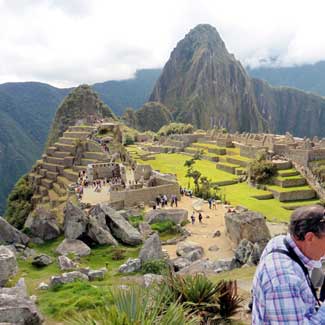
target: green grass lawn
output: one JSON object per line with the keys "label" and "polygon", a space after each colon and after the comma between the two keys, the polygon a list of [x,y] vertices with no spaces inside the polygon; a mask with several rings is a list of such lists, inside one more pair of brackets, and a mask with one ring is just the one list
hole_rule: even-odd
{"label": "green grass lawn", "polygon": [[[263,200],[259,200],[251,197],[255,195],[261,195],[270,193],[269,191],[259,190],[253,187],[251,187],[246,183],[237,183],[239,184],[230,185],[221,187],[221,192],[226,195],[226,199],[233,205],[243,205],[249,209],[257,211],[266,216],[268,220],[277,221],[288,221],[291,214],[291,211],[284,209],[282,203],[275,199]],[[140,163],[149,164],[155,169],[165,173],[172,173],[177,175],[180,185],[187,187],[188,180],[185,176],[186,172],[186,168],[184,166],[184,162],[190,158],[188,156],[181,154],[155,154],[156,160],[140,161]],[[235,179],[237,178],[235,175],[216,169],[215,163],[204,160],[199,160],[195,162],[194,168],[200,171],[205,176],[212,179],[213,182]]]}
{"label": "green grass lawn", "polygon": [[291,211],[287,210],[282,207],[283,204],[276,199],[260,200],[254,198],[251,196],[266,194],[270,193],[268,191],[260,190],[250,186],[246,183],[240,183],[236,184],[222,187],[222,192],[226,195],[226,199],[234,206],[238,205],[242,205],[252,210],[257,211],[263,214],[269,221],[287,222],[291,214]]}
{"label": "green grass lawn", "polygon": [[[188,183],[188,178],[185,177],[187,169],[184,165],[185,161],[192,158],[188,156],[183,154],[178,154],[159,154],[155,155],[156,160],[151,160],[143,161],[139,160],[140,163],[145,164],[149,164],[154,168],[152,169],[158,170],[163,173],[169,173],[176,174],[179,182],[181,186],[187,187]],[[202,176],[206,176],[214,182],[222,181],[231,180],[237,179],[237,176],[220,170],[216,168],[216,164],[213,162],[205,160],[196,160],[193,168],[201,172]],[[191,183],[193,186],[193,182],[191,179]]]}

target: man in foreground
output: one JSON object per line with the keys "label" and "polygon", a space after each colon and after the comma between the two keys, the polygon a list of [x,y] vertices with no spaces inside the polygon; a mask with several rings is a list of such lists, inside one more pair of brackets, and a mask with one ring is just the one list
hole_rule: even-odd
{"label": "man in foreground", "polygon": [[289,229],[289,234],[286,236],[281,235],[274,238],[268,243],[263,253],[253,281],[253,300],[252,323],[255,324],[325,324],[325,305],[321,305],[310,278],[310,274],[313,268],[318,268],[322,266],[320,260],[325,254],[325,210],[323,206],[316,205],[296,209],[292,214]]}

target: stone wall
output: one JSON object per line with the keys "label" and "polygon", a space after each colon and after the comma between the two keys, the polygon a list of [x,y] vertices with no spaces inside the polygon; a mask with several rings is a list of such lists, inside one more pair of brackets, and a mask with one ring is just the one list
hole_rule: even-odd
{"label": "stone wall", "polygon": [[89,181],[93,181],[94,179],[103,178],[110,178],[114,176],[120,176],[118,175],[113,175],[113,172],[119,170],[119,165],[115,163],[97,163],[99,164],[94,164],[88,165],[87,169],[87,173],[89,180]]}
{"label": "stone wall", "polygon": [[249,158],[254,159],[256,158],[258,154],[267,152],[267,148],[263,147],[258,147],[241,144],[238,144],[237,142],[236,147],[237,145],[240,149],[240,155]]}
{"label": "stone wall", "polygon": [[149,179],[152,173],[152,167],[149,165],[137,165],[134,172],[134,177],[135,181],[139,181],[142,177],[145,180]]}
{"label": "stone wall", "polygon": [[287,202],[291,201],[304,200],[311,199],[315,197],[315,191],[311,189],[309,190],[301,190],[286,192],[279,192],[271,190],[270,190],[273,194],[274,198],[278,199],[281,202]]}
{"label": "stone wall", "polygon": [[114,202],[123,201],[124,203],[124,207],[131,207],[137,205],[141,203],[149,204],[149,202],[154,201],[158,195],[166,194],[170,198],[172,194],[176,195],[180,200],[179,187],[178,183],[169,183],[153,187],[148,187],[140,189],[132,190],[127,190],[115,192],[110,192],[110,200],[114,205]]}

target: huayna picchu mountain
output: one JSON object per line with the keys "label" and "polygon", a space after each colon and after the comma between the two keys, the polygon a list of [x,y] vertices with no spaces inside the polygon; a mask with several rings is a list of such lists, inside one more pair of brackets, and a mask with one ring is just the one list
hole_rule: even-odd
{"label": "huayna picchu mountain", "polygon": [[325,130],[323,126],[325,122],[325,98],[291,88],[283,87],[272,87],[265,82],[250,78],[240,63],[233,55],[228,52],[223,41],[215,28],[209,25],[199,25],[193,29],[177,44],[163,70],[161,75],[156,84],[150,98],[151,101],[158,101],[169,107],[174,119],[181,122],[190,123],[199,128],[224,127],[230,131],[264,131],[278,133],[284,133],[288,131],[297,136],[325,136]]}
{"label": "huayna picchu mountain", "polygon": [[109,107],[101,101],[98,95],[94,92],[90,86],[86,85],[81,85],[73,90],[64,100],[57,110],[48,138],[47,146],[49,146],[56,142],[61,135],[66,131],[69,126],[72,126],[86,117],[93,120],[105,118],[110,118],[113,120],[117,119]]}

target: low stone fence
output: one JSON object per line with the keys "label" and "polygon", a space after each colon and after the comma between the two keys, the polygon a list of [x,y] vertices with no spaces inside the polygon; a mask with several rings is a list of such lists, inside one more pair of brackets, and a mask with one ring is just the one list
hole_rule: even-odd
{"label": "low stone fence", "polygon": [[180,200],[179,187],[178,183],[174,182],[163,185],[132,190],[127,190],[115,192],[110,192],[110,200],[112,203],[122,201],[124,202],[124,207],[131,207],[139,204],[140,203],[148,204],[152,201],[155,201],[156,197],[160,195],[166,194],[170,200],[171,195],[176,195]]}

